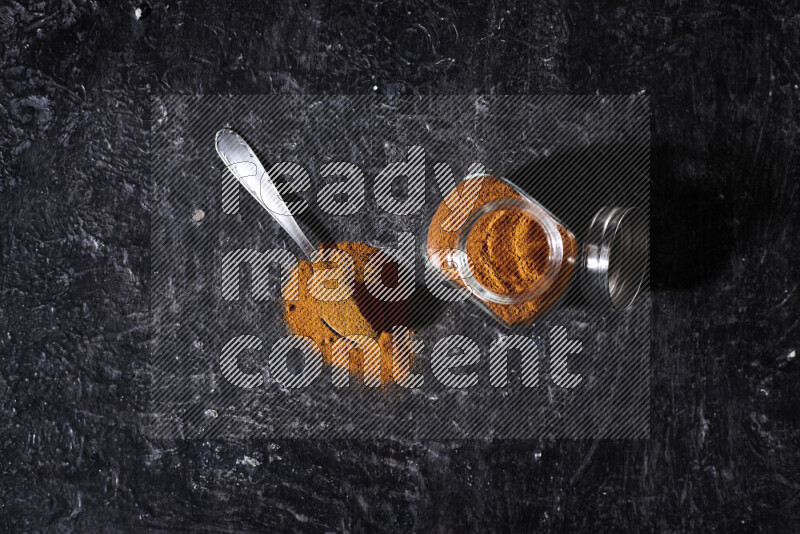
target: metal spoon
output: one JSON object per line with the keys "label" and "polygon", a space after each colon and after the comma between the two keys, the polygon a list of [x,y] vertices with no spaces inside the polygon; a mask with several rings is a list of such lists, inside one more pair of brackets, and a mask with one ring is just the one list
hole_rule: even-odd
{"label": "metal spoon", "polygon": [[[215,143],[217,153],[230,171],[238,181],[271,215],[300,247],[307,259],[315,261],[318,255],[317,251],[299,227],[267,172],[250,147],[237,133],[229,129],[222,129],[216,134]],[[331,322],[336,323],[336,318],[321,318],[322,322],[335,333],[343,338],[347,335],[360,334],[360,332],[350,332],[344,333]],[[341,306],[356,305],[350,301],[341,302]],[[374,332],[363,333],[375,337]]]}
{"label": "metal spoon", "polygon": [[229,129],[222,129],[216,134],[215,145],[218,154],[228,168],[240,183],[270,214],[284,229],[300,247],[307,258],[312,261],[316,256],[317,252],[300,228],[283,200],[269,175],[248,144],[236,133]]}

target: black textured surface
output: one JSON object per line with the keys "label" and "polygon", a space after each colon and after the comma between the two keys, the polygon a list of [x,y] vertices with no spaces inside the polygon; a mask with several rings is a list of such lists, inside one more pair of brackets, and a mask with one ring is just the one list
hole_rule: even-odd
{"label": "black textured surface", "polygon": [[[1,435],[0,525],[5,530],[104,530],[181,529],[224,531],[283,531],[644,530],[792,531],[800,519],[800,476],[797,386],[798,372],[798,187],[800,13],[790,2],[728,3],[635,2],[624,8],[597,2],[502,2],[455,6],[417,2],[360,3],[345,7],[313,2],[293,5],[166,3],[139,6],[125,2],[103,7],[93,2],[12,2],[1,7],[0,148],[0,356]],[[379,94],[534,93],[650,93],[653,113],[653,238],[652,437],[651,441],[429,442],[185,442],[167,446],[148,442],[143,431],[149,330],[148,297],[149,94],[158,93],[257,93],[274,91],[369,94]]]}

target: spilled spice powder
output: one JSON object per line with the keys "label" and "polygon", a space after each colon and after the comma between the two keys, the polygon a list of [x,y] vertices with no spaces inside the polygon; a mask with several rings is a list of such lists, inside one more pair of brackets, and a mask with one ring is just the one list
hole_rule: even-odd
{"label": "spilled spice powder", "polygon": [[[488,213],[477,221],[467,238],[466,252],[471,261],[475,280],[494,293],[511,294],[526,291],[539,282],[544,272],[549,250],[544,230],[533,218],[518,209],[508,208]],[[454,213],[461,213],[462,222],[487,203],[504,198],[517,199],[523,198],[515,188],[498,178],[486,176],[479,187],[469,183],[480,178],[471,178],[460,183],[457,188],[447,195],[436,211],[429,226],[427,238],[427,254],[432,264],[444,272],[453,273],[452,265],[445,265],[447,255],[439,252],[457,248],[459,226],[454,228],[447,222]],[[574,270],[577,246],[574,236],[564,228],[558,225],[564,248],[564,260],[555,280],[543,294],[520,303],[508,305],[482,301],[506,325],[528,324],[543,314],[558,300],[565,290]],[[463,286],[463,282],[455,277],[455,282]],[[472,194],[468,193],[473,185]]]}
{"label": "spilled spice powder", "polygon": [[[313,263],[307,260],[298,262],[291,274],[291,279],[297,277],[299,288],[299,300],[284,302],[284,320],[292,333],[310,338],[324,357],[326,364],[347,368],[353,376],[362,376],[365,370],[365,360],[363,352],[355,344],[351,344],[348,361],[343,362],[333,356],[333,346],[344,337],[365,336],[376,341],[380,347],[380,383],[384,386],[394,379],[398,381],[404,377],[392,375],[395,355],[392,332],[395,327],[406,327],[407,307],[405,302],[384,302],[372,296],[365,285],[365,266],[374,255],[383,253],[378,249],[362,242],[344,242],[333,245],[320,245],[319,250],[332,249],[348,253],[353,260],[354,268],[353,292],[349,298],[339,301],[322,301],[313,297],[308,286],[308,282],[314,271],[327,267],[323,262]],[[389,260],[382,272],[384,283],[391,288],[398,283],[396,265]],[[336,330],[326,325],[323,319]]]}

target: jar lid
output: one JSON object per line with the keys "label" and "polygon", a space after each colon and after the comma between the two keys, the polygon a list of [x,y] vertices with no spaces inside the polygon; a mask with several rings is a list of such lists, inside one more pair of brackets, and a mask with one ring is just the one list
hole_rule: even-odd
{"label": "jar lid", "polygon": [[617,310],[624,310],[631,306],[644,287],[648,270],[649,250],[649,229],[643,211],[636,208],[604,207],[595,216],[590,225],[582,256],[583,291],[593,302],[612,307]]}

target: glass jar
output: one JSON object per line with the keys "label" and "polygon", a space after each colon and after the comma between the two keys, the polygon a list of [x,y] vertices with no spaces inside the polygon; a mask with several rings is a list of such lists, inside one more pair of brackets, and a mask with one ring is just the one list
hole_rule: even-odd
{"label": "glass jar", "polygon": [[474,174],[466,177],[439,205],[429,224],[423,252],[428,266],[454,286],[468,290],[470,298],[499,322],[507,326],[524,325],[538,320],[557,303],[574,280],[582,280],[582,288],[593,303],[601,303],[619,310],[628,308],[638,295],[645,280],[648,249],[648,235],[646,222],[638,210],[631,208],[604,208],[593,217],[583,243],[549,211],[508,180],[488,174]]}

